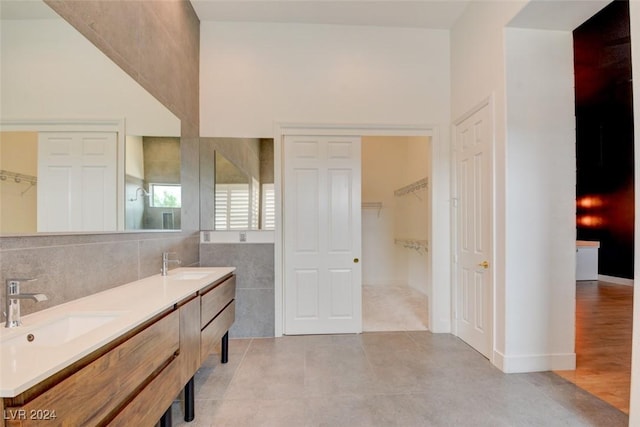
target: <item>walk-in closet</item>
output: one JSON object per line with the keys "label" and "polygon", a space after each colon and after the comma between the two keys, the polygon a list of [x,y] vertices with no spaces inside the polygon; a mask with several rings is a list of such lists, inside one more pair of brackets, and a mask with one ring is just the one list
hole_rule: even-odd
{"label": "walk-in closet", "polygon": [[429,203],[430,159],[430,137],[390,137],[362,137],[362,243],[363,265],[363,331],[376,331],[428,330],[428,300],[430,289],[428,273],[430,267],[428,258],[430,232],[429,228],[431,209]]}

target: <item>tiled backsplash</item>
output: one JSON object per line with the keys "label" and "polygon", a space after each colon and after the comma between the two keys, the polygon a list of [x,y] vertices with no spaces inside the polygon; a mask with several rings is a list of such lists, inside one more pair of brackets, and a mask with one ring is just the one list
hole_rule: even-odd
{"label": "tiled backsplash", "polygon": [[274,337],[275,308],[274,291],[275,278],[274,273],[274,243],[210,243],[200,245],[200,267],[232,266],[236,267],[237,282],[236,293],[236,320],[229,332],[230,337]]}
{"label": "tiled backsplash", "polygon": [[[160,272],[162,251],[176,252],[176,257],[182,260],[182,266],[197,266],[199,262],[199,236],[198,232],[156,233],[136,233],[48,236],[0,237],[0,277],[3,285],[8,278],[37,278],[37,281],[23,285],[22,291],[44,293],[49,300],[38,303],[26,300],[21,302],[23,315],[30,313],[146,277]],[[0,293],[0,306],[4,307],[5,294],[3,289]]]}

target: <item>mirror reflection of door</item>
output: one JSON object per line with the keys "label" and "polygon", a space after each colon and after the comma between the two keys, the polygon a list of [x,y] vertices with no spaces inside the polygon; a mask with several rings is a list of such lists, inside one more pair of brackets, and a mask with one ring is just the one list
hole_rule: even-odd
{"label": "mirror reflection of door", "polygon": [[147,229],[181,229],[181,193],[180,174],[181,170],[180,149],[180,138],[174,137],[127,136],[126,144],[125,209],[126,230]]}
{"label": "mirror reflection of door", "polygon": [[117,166],[117,134],[113,132],[40,132],[38,138],[38,155],[37,159],[39,184],[37,194],[37,231],[44,232],[93,231],[117,231],[117,188],[116,184]]}

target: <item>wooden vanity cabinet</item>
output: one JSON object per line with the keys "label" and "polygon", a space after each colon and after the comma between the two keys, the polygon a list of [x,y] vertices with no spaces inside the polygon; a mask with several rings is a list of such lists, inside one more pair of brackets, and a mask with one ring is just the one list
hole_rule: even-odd
{"label": "wooden vanity cabinet", "polygon": [[[172,311],[132,334],[115,341],[113,346],[109,345],[66,369],[14,398],[4,398],[5,414],[15,414],[15,417],[4,417],[6,426],[57,425],[76,426],[87,425],[105,425],[127,406],[137,398],[141,391],[174,364],[180,349],[179,320],[178,311]],[[179,390],[179,384],[173,390]]]}
{"label": "wooden vanity cabinet", "polygon": [[[184,386],[185,392],[185,405],[191,409],[189,418],[194,419],[194,374],[220,341],[226,342],[228,331],[235,319],[235,275],[231,274],[203,288],[139,326],[15,397],[0,399],[0,409],[4,415],[0,424],[9,427],[38,425],[55,426],[152,426],[164,415]],[[43,418],[48,414],[55,414],[55,418]],[[227,356],[223,349],[223,360]]]}
{"label": "wooden vanity cabinet", "polygon": [[200,298],[196,294],[176,305],[179,317],[180,349],[176,359],[162,373],[156,377],[145,387],[138,394],[108,425],[121,427],[153,425],[165,412],[170,406],[178,393],[200,366],[200,335],[199,331],[200,315]]}

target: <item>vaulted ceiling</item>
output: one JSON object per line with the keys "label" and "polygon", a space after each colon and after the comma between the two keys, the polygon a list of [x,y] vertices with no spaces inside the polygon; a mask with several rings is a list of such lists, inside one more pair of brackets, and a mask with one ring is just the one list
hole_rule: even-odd
{"label": "vaulted ceiling", "polygon": [[449,29],[468,5],[469,0],[420,0],[416,1],[394,0],[379,1],[351,0],[336,1],[332,0],[289,0],[285,1],[255,0],[242,1],[234,0],[190,0],[201,21],[238,21],[257,22],[358,25],[440,29]]}

